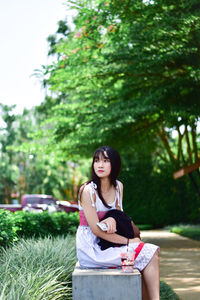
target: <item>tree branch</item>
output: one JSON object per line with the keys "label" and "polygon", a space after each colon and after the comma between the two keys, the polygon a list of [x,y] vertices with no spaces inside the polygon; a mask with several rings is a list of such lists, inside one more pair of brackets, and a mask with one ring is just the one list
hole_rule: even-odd
{"label": "tree branch", "polygon": [[187,150],[188,156],[190,163],[192,163],[192,154],[190,142],[189,138],[188,125],[185,125],[185,134],[187,146]]}
{"label": "tree branch", "polygon": [[162,155],[157,151],[155,151],[155,154],[161,158],[161,160],[162,160],[166,163],[168,163],[168,160]]}

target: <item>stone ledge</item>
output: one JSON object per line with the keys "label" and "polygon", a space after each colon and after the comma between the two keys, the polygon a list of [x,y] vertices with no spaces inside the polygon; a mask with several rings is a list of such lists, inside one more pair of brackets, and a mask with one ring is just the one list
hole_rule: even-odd
{"label": "stone ledge", "polygon": [[135,269],[133,273],[123,273],[121,269],[80,269],[78,262],[72,274],[73,300],[119,300],[123,299],[127,300],[131,299],[136,300],[142,300],[142,292],[141,275],[139,271]]}

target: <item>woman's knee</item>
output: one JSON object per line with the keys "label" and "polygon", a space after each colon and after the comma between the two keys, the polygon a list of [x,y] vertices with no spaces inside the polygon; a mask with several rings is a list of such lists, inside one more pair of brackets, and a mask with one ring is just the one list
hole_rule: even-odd
{"label": "woman's knee", "polygon": [[154,260],[159,262],[159,250],[156,250],[153,256],[153,258]]}
{"label": "woman's knee", "polygon": [[159,260],[159,249],[157,249],[154,254]]}

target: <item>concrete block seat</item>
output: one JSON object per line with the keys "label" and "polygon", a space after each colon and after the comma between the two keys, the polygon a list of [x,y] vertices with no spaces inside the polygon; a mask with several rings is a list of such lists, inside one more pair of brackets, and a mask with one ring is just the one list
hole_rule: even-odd
{"label": "concrete block seat", "polygon": [[135,269],[133,273],[123,273],[121,269],[81,269],[78,262],[72,275],[73,300],[123,300],[142,300],[142,290],[141,275],[139,271]]}

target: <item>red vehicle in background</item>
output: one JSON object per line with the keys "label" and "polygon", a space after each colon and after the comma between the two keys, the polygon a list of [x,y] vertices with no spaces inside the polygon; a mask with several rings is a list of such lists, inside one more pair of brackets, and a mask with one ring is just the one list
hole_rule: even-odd
{"label": "red vehicle in background", "polygon": [[14,212],[18,210],[31,211],[36,212],[40,212],[44,211],[53,212],[61,211],[70,212],[78,211],[78,205],[76,202],[72,201],[59,201],[51,195],[37,194],[26,194],[22,196],[21,201],[21,206],[20,204],[0,205],[0,209],[6,209],[12,212]]}

